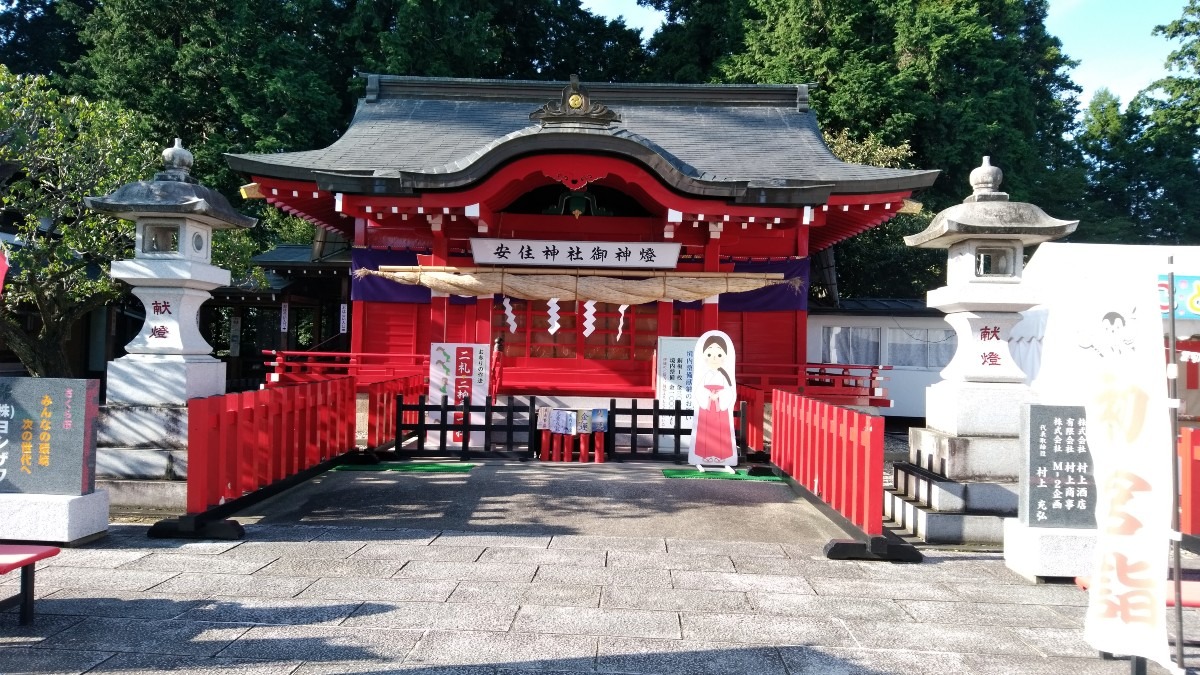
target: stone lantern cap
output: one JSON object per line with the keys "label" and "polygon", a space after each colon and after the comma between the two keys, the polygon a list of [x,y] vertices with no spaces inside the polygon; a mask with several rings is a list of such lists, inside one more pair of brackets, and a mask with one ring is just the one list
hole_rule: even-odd
{"label": "stone lantern cap", "polygon": [[923,248],[946,249],[959,242],[970,239],[1020,240],[1024,247],[1064,237],[1075,231],[1079,222],[1055,219],[1033,204],[1008,201],[1008,194],[998,191],[1003,175],[999,168],[991,166],[989,157],[984,156],[981,166],[971,171],[970,182],[974,191],[963,203],[944,210],[937,214],[927,229],[917,234],[904,237],[905,245]]}
{"label": "stone lantern cap", "polygon": [[215,229],[251,228],[258,220],[235,211],[223,195],[198,183],[190,174],[194,155],[182,147],[181,139],[175,139],[175,145],[163,151],[164,170],[155,174],[152,180],[127,183],[105,197],[85,197],[84,202],[91,209],[129,220],[158,216],[185,216],[204,223]]}

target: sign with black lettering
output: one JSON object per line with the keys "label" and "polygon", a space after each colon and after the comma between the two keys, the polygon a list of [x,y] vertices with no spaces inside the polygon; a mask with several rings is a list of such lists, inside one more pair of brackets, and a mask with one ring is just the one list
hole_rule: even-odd
{"label": "sign with black lettering", "polygon": [[1032,527],[1091,529],[1096,527],[1095,509],[1096,495],[1091,454],[1088,447],[1086,414],[1084,406],[1054,406],[1033,404],[1029,406],[1028,424],[1024,435],[1028,452],[1027,473],[1022,478],[1022,503],[1019,520]]}
{"label": "sign with black lettering", "polygon": [[98,380],[42,378],[0,378],[0,493],[84,495],[94,492],[95,478],[96,421],[98,409]]}
{"label": "sign with black lettering", "polygon": [[473,238],[470,241],[474,261],[477,265],[532,266],[551,266],[642,269],[647,268],[672,269],[676,267],[681,247],[680,243],[660,242],[614,242]]}

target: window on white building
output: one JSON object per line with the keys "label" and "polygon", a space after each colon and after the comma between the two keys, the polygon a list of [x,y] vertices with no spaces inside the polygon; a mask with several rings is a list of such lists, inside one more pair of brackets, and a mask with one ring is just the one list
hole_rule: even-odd
{"label": "window on white building", "polygon": [[821,359],[823,363],[836,364],[871,365],[880,364],[880,347],[881,329],[876,327],[849,327],[827,326],[822,329]]}
{"label": "window on white building", "polygon": [[888,365],[900,367],[941,368],[947,365],[955,352],[956,342],[955,331],[944,329],[888,328],[887,359]]}

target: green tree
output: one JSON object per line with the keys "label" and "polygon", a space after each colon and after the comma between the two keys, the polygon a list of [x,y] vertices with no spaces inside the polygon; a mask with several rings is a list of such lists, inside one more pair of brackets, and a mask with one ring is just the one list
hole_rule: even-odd
{"label": "green tree", "polygon": [[1200,184],[1200,1],[1190,0],[1179,20],[1156,28],[1154,33],[1180,42],[1180,47],[1169,55],[1167,62],[1170,74],[1136,96],[1123,110],[1119,99],[1106,90],[1099,91],[1088,106],[1077,140],[1086,160],[1088,187],[1079,229],[1073,240],[1123,243],[1200,244],[1200,200],[1195,187]]}
{"label": "green tree", "polygon": [[944,178],[923,198],[934,211],[961,200],[969,173],[985,154],[1006,171],[1008,190],[1018,199],[1036,201],[1052,213],[1061,210],[1084,189],[1077,152],[1063,134],[1073,129],[1077,89],[1065,72],[1072,63],[1061,51],[1061,43],[1044,29],[1047,0],[750,0],[757,17],[747,23],[744,50],[725,60],[721,70],[729,80],[762,83],[817,82],[812,104],[824,129],[849,131],[857,139],[874,132],[887,144],[911,143],[917,166],[943,169]]}
{"label": "green tree", "polygon": [[1160,119],[1173,121],[1178,126],[1195,134],[1200,127],[1200,0],[1189,0],[1180,18],[1166,25],[1157,26],[1154,33],[1170,40],[1181,41],[1180,47],[1169,54],[1166,65],[1173,73],[1156,83],[1152,88],[1165,93],[1166,100],[1158,111]]}
{"label": "green tree", "polygon": [[80,0],[73,2],[58,0],[0,0],[0,62],[6,65],[12,72],[32,74],[57,74],[62,72],[63,65],[74,61],[82,54],[82,46],[77,38],[75,27],[70,17],[80,11],[91,11],[92,0]]}
{"label": "green tree", "polygon": [[[947,258],[942,250],[908,248],[902,237],[923,231],[930,224],[933,214],[927,209],[917,213],[901,213],[882,225],[834,246],[832,256],[835,262],[838,293],[839,298],[923,298],[925,291],[944,282]],[[914,152],[907,143],[888,145],[875,133],[858,140],[845,131],[825,133],[826,144],[840,160],[852,163],[894,168],[910,168]]]}
{"label": "green tree", "polygon": [[403,75],[531,79],[567,79],[573,72],[585,80],[626,81],[639,79],[646,59],[639,34],[619,20],[609,21],[585,11],[577,0],[416,0],[408,2],[359,2],[346,19],[350,34],[365,69]]}
{"label": "green tree", "polygon": [[752,15],[751,3],[747,0],[639,0],[640,5],[651,7],[664,13],[666,21],[650,39],[647,46],[649,53],[646,80],[656,82],[702,83],[721,78],[720,64],[726,58],[742,51],[744,43],[745,23]]}
{"label": "green tree", "polygon": [[120,296],[123,288],[107,275],[111,260],[130,257],[133,243],[133,224],[93,212],[84,207],[83,197],[106,194],[126,182],[146,176],[157,153],[156,146],[148,141],[147,126],[141,117],[106,101],[94,102],[54,91],[43,76],[15,76],[0,65],[0,208],[8,230],[15,233],[17,243],[6,248],[10,269],[0,300],[0,337],[34,376],[61,377],[73,375],[65,349],[73,327],[83,316]]}
{"label": "green tree", "polygon": [[1137,214],[1141,211],[1138,187],[1142,152],[1138,138],[1146,123],[1138,105],[1123,111],[1119,98],[1106,88],[1099,89],[1083,114],[1081,128],[1076,140],[1087,164],[1088,184],[1080,216],[1081,224],[1071,240],[1111,243],[1137,243],[1143,240],[1136,223]]}
{"label": "green tree", "polygon": [[79,36],[87,48],[70,82],[75,91],[114,102],[149,116],[158,139],[182,138],[196,158],[196,177],[212,188],[231,194],[241,181],[224,166],[223,152],[268,152],[317,148],[329,144],[342,126],[342,83],[335,82],[335,63],[328,60],[330,27],[323,24],[325,4],[320,0],[269,0],[253,3],[242,0],[111,0],[100,4],[84,19]]}

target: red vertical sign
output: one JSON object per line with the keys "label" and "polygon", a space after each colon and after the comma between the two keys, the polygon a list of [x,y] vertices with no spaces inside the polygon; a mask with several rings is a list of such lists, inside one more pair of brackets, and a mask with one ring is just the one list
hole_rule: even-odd
{"label": "red vertical sign", "polygon": [[[465,401],[470,402],[472,398],[473,351],[472,347],[456,347],[455,352],[454,391],[453,396],[455,403],[460,405]],[[454,442],[459,443],[463,440],[461,431],[454,431],[453,436]],[[461,424],[463,416],[461,412],[455,412],[454,417],[455,424]]]}

